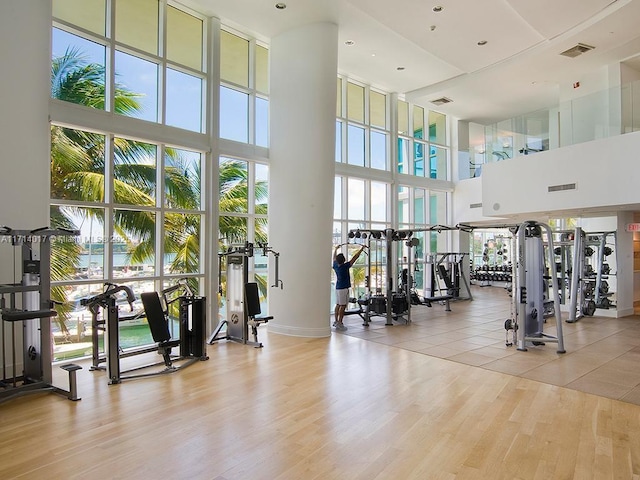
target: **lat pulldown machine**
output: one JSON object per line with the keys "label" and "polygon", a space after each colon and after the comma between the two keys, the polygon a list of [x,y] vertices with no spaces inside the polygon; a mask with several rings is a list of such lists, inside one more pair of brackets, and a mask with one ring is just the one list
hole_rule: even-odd
{"label": "lat pulldown machine", "polygon": [[[557,343],[557,353],[565,353],[559,299],[558,280],[555,274],[555,267],[553,233],[548,225],[533,221],[526,221],[518,227],[516,241],[517,257],[515,269],[512,303],[512,310],[513,318],[505,322],[505,330],[512,330],[518,350],[526,351],[528,346],[544,345],[546,342]],[[557,336],[552,336],[544,333],[544,323],[548,317],[555,317]],[[545,264],[545,248],[547,252],[547,259]],[[549,287],[551,287],[551,299],[549,295]],[[542,241],[545,235],[548,242]],[[551,286],[547,281],[551,279]]]}
{"label": "lat pulldown machine", "polygon": [[[222,320],[209,338],[207,343],[212,344],[219,340],[228,340],[244,344],[252,345],[258,349],[264,345],[258,341],[257,334],[258,326],[271,320],[273,316],[260,316],[261,312],[259,297],[258,286],[257,282],[249,282],[249,259],[253,257],[255,248],[253,243],[246,242],[243,246],[230,246],[226,252],[218,254],[219,262],[218,282],[220,295],[222,295],[222,260],[226,258],[226,319]],[[258,249],[262,250],[262,255],[267,257],[270,252],[275,258],[275,279],[273,287],[283,288],[283,283],[279,278],[279,253],[275,251],[265,243],[258,243]],[[253,340],[249,339],[249,328],[250,327]],[[221,335],[222,328],[226,326],[225,334]]]}

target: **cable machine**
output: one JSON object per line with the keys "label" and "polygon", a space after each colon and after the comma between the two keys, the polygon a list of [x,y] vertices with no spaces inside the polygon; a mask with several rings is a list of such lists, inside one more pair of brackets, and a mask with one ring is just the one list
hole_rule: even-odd
{"label": "cable machine", "polygon": [[[411,274],[409,273],[405,285],[402,281],[394,282],[394,266],[392,262],[393,256],[393,242],[405,241],[410,248],[419,244],[418,239],[411,238],[413,232],[390,229],[382,230],[365,230],[357,229],[348,231],[348,237],[366,240],[369,253],[367,263],[367,272],[365,284],[367,291],[363,298],[358,299],[359,306],[364,306],[363,312],[358,312],[364,321],[363,325],[368,326],[370,322],[370,317],[377,315],[384,316],[386,320],[385,325],[389,326],[393,325],[393,320],[410,322],[409,290],[412,283]],[[411,272],[411,251],[405,264],[406,272]],[[406,313],[407,319],[403,318]]]}
{"label": "cable machine", "polygon": [[[0,242],[10,242],[13,247],[20,249],[20,258],[21,282],[0,285],[0,307],[3,323],[1,328],[2,360],[2,380],[0,384],[0,403],[20,395],[44,391],[52,391],[66,396],[71,400],[78,400],[75,374],[81,367],[74,364],[64,365],[60,367],[69,372],[69,391],[53,386],[52,375],[51,318],[57,315],[50,297],[50,286],[51,244],[55,237],[74,237],[80,234],[78,230],[51,229],[46,227],[33,230],[15,230],[4,226],[0,228]],[[8,349],[4,321],[11,325],[11,336]],[[22,356],[22,374],[18,373],[18,356],[21,352]],[[16,345],[22,337],[21,349]],[[15,272],[16,255],[14,251],[14,276]],[[9,364],[11,371],[8,377],[7,371]],[[8,359],[7,350],[11,353]]]}
{"label": "cable machine", "polygon": [[[471,232],[476,228],[507,228],[512,233],[516,248],[511,248],[512,279],[511,316],[504,324],[507,339],[505,345],[510,346],[515,343],[519,351],[526,351],[529,346],[545,345],[546,342],[558,344],[557,353],[565,353],[560,308],[558,278],[556,274],[555,249],[553,233],[548,225],[534,221],[527,221],[518,225],[503,224],[499,225],[484,225],[476,227],[468,224],[460,224],[459,228]],[[554,317],[556,322],[557,336],[551,336],[544,332],[544,324],[549,317]],[[509,341],[509,331],[513,336],[513,341]]]}
{"label": "cable machine", "polygon": [[[456,230],[457,228],[440,225],[435,225],[425,228],[396,230],[391,228],[383,230],[357,229],[348,231],[348,238],[367,239],[369,252],[366,281],[367,292],[364,297],[358,300],[359,305],[365,307],[363,312],[358,312],[364,321],[364,327],[369,325],[371,316],[382,315],[386,318],[385,325],[392,326],[394,321],[403,320],[407,323],[411,323],[411,303],[431,306],[431,302],[443,302],[450,312],[449,302],[460,289],[459,281],[462,277],[468,292],[469,288],[461,268],[462,254],[458,256],[453,270],[457,284],[451,283],[450,288],[451,292],[434,294],[432,287],[430,294],[420,299],[414,288],[414,267],[417,263],[414,249],[420,245],[420,239],[413,235],[417,232],[427,231],[440,233],[444,230]],[[400,260],[394,265],[394,245],[407,247]],[[431,277],[427,274],[429,280],[439,275],[447,274],[447,279],[452,280],[443,264],[443,270],[434,271]],[[384,250],[383,261],[379,262],[379,254]],[[450,254],[444,254],[443,260],[450,259]],[[379,271],[384,269],[384,275]]]}
{"label": "cable machine", "polygon": [[[553,233],[548,225],[533,221],[528,221],[518,226],[516,242],[517,256],[516,260],[512,301],[514,317],[510,321],[518,351],[526,351],[528,346],[544,345],[546,342],[557,343],[557,353],[565,353],[559,299],[558,279],[555,273],[555,267]],[[549,317],[554,317],[556,322],[557,336],[552,336],[544,333],[544,323]],[[545,243],[542,238],[546,235],[547,260],[545,265]],[[551,282],[551,288],[552,298],[549,298],[549,278]]]}
{"label": "cable machine", "polygon": [[[426,261],[428,268],[425,269],[426,275],[425,281],[429,284],[427,297],[436,297],[449,296],[453,299],[458,300],[473,300],[470,288],[462,265],[469,253],[459,253],[447,252],[445,253],[439,253],[429,254]],[[468,295],[465,297],[461,296],[461,281]]]}
{"label": "cable machine", "polygon": [[[220,322],[207,341],[210,345],[219,340],[228,340],[260,348],[264,345],[258,341],[257,332],[259,325],[266,323],[274,316],[261,316],[258,287],[257,283],[249,281],[249,261],[254,255],[256,249],[253,244],[246,241],[244,245],[230,246],[227,251],[218,254],[219,259],[218,282],[220,296],[223,292],[222,285],[222,270],[223,260],[226,260],[226,318]],[[275,258],[275,279],[273,287],[283,288],[283,283],[279,278],[279,253],[275,251],[265,243],[258,243],[258,247],[266,258],[270,252]],[[226,327],[224,334],[220,332]],[[251,331],[252,341],[250,337],[249,328]]]}

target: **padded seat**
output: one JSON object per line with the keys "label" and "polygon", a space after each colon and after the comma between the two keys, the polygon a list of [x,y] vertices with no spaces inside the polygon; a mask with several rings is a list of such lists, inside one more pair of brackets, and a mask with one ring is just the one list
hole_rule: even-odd
{"label": "padded seat", "polygon": [[140,295],[144,308],[145,313],[153,340],[158,344],[159,353],[163,355],[165,366],[170,367],[172,363],[170,356],[171,348],[179,345],[180,340],[171,340],[171,334],[169,330],[167,314],[163,308],[158,292],[145,292]]}

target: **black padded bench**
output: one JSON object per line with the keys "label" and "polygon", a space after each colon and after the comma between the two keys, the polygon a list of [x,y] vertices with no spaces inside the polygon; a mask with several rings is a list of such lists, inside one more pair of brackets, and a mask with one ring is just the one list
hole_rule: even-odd
{"label": "black padded bench", "polygon": [[47,318],[57,316],[57,311],[48,309],[42,310],[35,310],[31,311],[27,310],[9,309],[3,309],[2,312],[2,319],[5,321],[12,322],[35,319],[42,318]]}
{"label": "black padded bench", "polygon": [[181,340],[172,340],[170,331],[169,330],[168,319],[157,292],[145,292],[140,295],[149,327],[153,338],[157,345],[158,353],[162,355],[166,367],[172,367],[171,349],[179,345]]}
{"label": "black padded bench", "polygon": [[259,295],[258,284],[255,282],[245,283],[245,301],[246,313],[248,318],[246,326],[251,327],[251,334],[253,335],[254,341],[257,344],[261,347],[262,345],[257,339],[257,329],[259,325],[265,323],[274,318],[273,316],[267,316],[261,315],[261,309]]}
{"label": "black padded bench", "polygon": [[451,311],[450,306],[450,301],[453,297],[453,295],[452,295],[446,294],[448,295],[444,295],[429,297],[424,297],[424,301],[429,307],[432,302],[444,302],[445,306],[445,311]]}

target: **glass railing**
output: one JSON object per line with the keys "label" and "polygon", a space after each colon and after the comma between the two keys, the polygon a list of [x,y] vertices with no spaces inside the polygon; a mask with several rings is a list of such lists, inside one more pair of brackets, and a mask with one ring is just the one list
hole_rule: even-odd
{"label": "glass railing", "polygon": [[555,106],[501,121],[484,127],[484,145],[470,145],[469,151],[459,151],[460,178],[471,178],[480,176],[484,164],[563,147],[632,132],[640,130],[640,80],[580,97]]}

